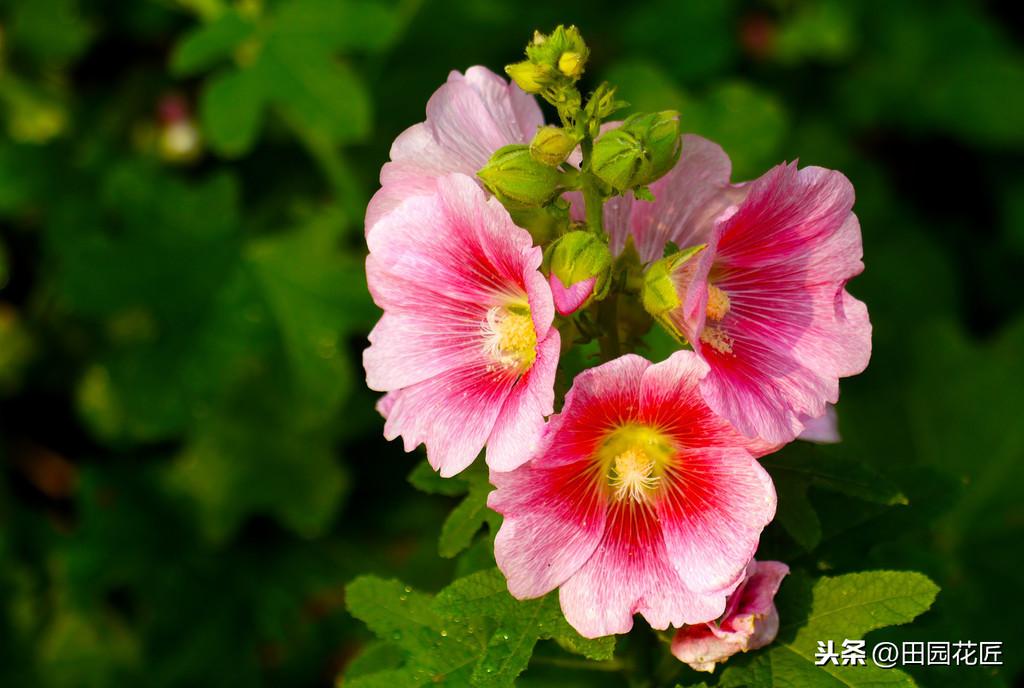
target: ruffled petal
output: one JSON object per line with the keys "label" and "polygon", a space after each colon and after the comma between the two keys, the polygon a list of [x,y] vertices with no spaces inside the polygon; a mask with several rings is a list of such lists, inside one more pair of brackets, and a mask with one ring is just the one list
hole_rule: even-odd
{"label": "ruffled petal", "polygon": [[396,138],[391,149],[390,160],[381,170],[381,188],[372,198],[367,210],[365,227],[367,235],[382,218],[411,196],[430,193],[436,177],[455,172],[475,177],[477,171],[485,165],[493,152],[504,145],[528,142],[543,123],[543,117],[535,98],[482,66],[468,68],[465,75],[453,71],[427,103],[427,121],[410,126]]}
{"label": "ruffled petal", "polygon": [[632,627],[634,613],[641,613],[652,627],[658,629],[711,620],[719,616],[725,608],[726,594],[698,594],[689,590],[670,564],[656,516],[650,509],[636,508],[625,502],[619,502],[611,507],[603,539],[591,558],[560,589],[560,603],[567,620],[582,636],[590,638],[628,632]]}
{"label": "ruffled petal", "polygon": [[544,419],[553,412],[554,385],[560,346],[560,336],[558,330],[552,328],[545,339],[538,344],[536,361],[517,383],[507,399],[488,439],[486,457],[488,466],[494,471],[510,471],[517,468],[530,458],[536,450],[544,429]]}
{"label": "ruffled petal", "polygon": [[512,472],[491,472],[491,482],[498,488],[488,495],[488,506],[505,517],[495,540],[494,551],[497,564],[507,578],[510,594],[519,599],[537,598],[559,586],[579,569],[592,555],[600,540],[605,527],[606,497],[588,473],[585,461],[550,467],[541,467],[532,462]]}
{"label": "ruffled petal", "polygon": [[[838,401],[838,378],[862,370],[870,355],[870,325],[864,305],[844,292],[845,283],[862,270],[859,224],[851,211],[854,190],[840,173],[817,168],[797,169],[795,165],[780,165],[750,185],[746,199],[735,209],[730,208],[717,219],[706,250],[700,255],[679,319],[685,322],[694,349],[712,366],[701,386],[710,406],[745,433],[775,443],[789,442],[803,429],[803,418],[824,415],[826,404]],[[719,322],[706,321],[708,280],[728,296],[728,310]]]}
{"label": "ruffled petal", "polygon": [[801,417],[801,421],[804,427],[797,439],[820,444],[832,444],[840,442],[841,438],[838,428],[838,419],[835,407],[831,404],[826,407],[825,414],[817,418]]}

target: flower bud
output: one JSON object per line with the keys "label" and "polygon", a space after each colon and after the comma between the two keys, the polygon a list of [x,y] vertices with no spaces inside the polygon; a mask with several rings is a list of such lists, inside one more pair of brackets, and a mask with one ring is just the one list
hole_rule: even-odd
{"label": "flower bud", "polygon": [[486,166],[477,173],[488,189],[505,204],[512,207],[536,207],[545,205],[563,191],[562,175],[557,169],[538,162],[532,157],[529,145],[513,144],[498,149],[491,157]]}
{"label": "flower bud", "polygon": [[685,344],[687,339],[680,325],[679,310],[683,307],[682,296],[685,291],[685,277],[682,273],[688,262],[704,249],[706,245],[702,244],[678,252],[654,262],[645,270],[641,296],[644,309],[667,330],[674,338]]}
{"label": "flower bud", "polygon": [[551,68],[545,65],[539,65],[526,61],[505,66],[505,71],[514,82],[526,93],[537,94],[554,84],[554,80]]}
{"label": "flower bud", "polygon": [[558,62],[558,68],[561,73],[575,80],[579,78],[582,74],[586,58],[579,53],[571,51],[566,51],[560,56]]}
{"label": "flower bud", "polygon": [[560,24],[549,36],[535,32],[534,39],[526,49],[526,53],[531,63],[548,67],[574,82],[582,75],[590,52],[576,26],[565,27]]}
{"label": "flower bud", "polygon": [[663,111],[663,112],[635,115],[624,121],[623,126],[641,141],[650,164],[650,176],[641,183],[648,184],[658,179],[670,170],[678,160],[681,149],[681,136],[678,113],[674,111]]}
{"label": "flower bud", "polygon": [[641,169],[645,163],[643,146],[637,138],[621,127],[603,134],[595,143],[591,160],[591,170],[600,179],[610,186],[617,193],[621,193],[638,184],[638,180],[644,177]]}
{"label": "flower bud", "polygon": [[630,116],[620,127],[607,132],[595,143],[592,160],[592,169],[595,175],[620,194],[628,189],[645,186],[656,180],[669,171],[679,158],[681,142],[677,113],[670,111]]}
{"label": "flower bud", "polygon": [[580,283],[589,282],[593,285],[590,293],[582,294],[571,309],[558,308],[563,315],[576,311],[588,299],[594,297],[601,298],[606,294],[609,287],[610,270],[613,259],[607,245],[601,238],[590,232],[584,231],[572,231],[561,237],[548,248],[546,258],[552,276],[558,279],[558,285],[568,291]]}
{"label": "flower bud", "polygon": [[579,143],[578,139],[569,133],[565,129],[553,126],[547,126],[540,128],[530,144],[530,152],[535,160],[551,167],[556,167],[566,160]]}

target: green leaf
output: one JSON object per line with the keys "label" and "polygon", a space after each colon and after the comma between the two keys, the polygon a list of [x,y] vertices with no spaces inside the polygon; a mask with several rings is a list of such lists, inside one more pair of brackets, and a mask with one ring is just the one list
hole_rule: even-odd
{"label": "green leaf", "polygon": [[372,105],[366,88],[355,71],[346,64],[334,61],[316,50],[314,46],[295,43],[274,42],[267,45],[260,56],[258,64],[258,77],[269,95],[288,118],[313,135],[323,136],[336,143],[344,143],[362,139],[370,132],[372,123]]}
{"label": "green leaf", "polygon": [[427,461],[423,459],[408,476],[408,482],[421,491],[430,494],[437,494],[449,496],[457,496],[467,493],[469,489],[469,485],[467,481],[457,476],[449,478],[442,478]]}
{"label": "green leaf", "polygon": [[470,545],[473,538],[483,525],[488,522],[498,525],[497,515],[487,508],[487,497],[492,488],[485,478],[479,478],[470,483],[469,492],[465,498],[449,515],[443,524],[439,538],[438,547],[440,555],[446,558],[453,557]]}
{"label": "green leaf", "polygon": [[798,573],[785,582],[777,602],[781,621],[778,638],[774,644],[756,654],[744,664],[729,665],[722,675],[721,685],[729,688],[741,686],[764,688],[781,685],[847,686],[853,688],[864,686],[915,686],[913,680],[900,670],[878,668],[869,660],[865,666],[815,666],[817,642],[833,640],[838,648],[844,639],[862,639],[872,630],[908,623],[930,608],[938,592],[938,587],[926,576],[916,572],[872,571],[818,579],[815,583]]}
{"label": "green leaf", "polygon": [[434,605],[439,614],[461,624],[484,616],[496,625],[484,652],[474,670],[472,679],[475,686],[511,686],[518,675],[527,667],[536,642],[541,639],[555,639],[564,649],[595,659],[608,659],[613,655],[615,638],[611,636],[597,639],[583,639],[566,622],[560,608],[556,592],[535,600],[517,601],[508,593],[504,576],[494,568],[458,579],[438,594]]}
{"label": "green leaf", "polygon": [[904,505],[908,503],[901,491],[862,461],[845,458],[841,448],[819,446],[797,441],[777,453],[765,458],[762,463],[772,476],[779,496],[778,518],[780,523],[803,548],[810,551],[820,542],[822,534],[821,523],[807,495],[809,487],[818,487],[884,505]]}
{"label": "green leaf", "polygon": [[362,576],[346,587],[346,605],[352,615],[361,620],[380,638],[405,650],[409,656],[404,668],[362,675],[348,685],[369,687],[376,686],[423,686],[438,685],[460,687],[468,685],[469,677],[481,650],[481,640],[471,626],[449,624],[433,610],[430,596],[418,592],[396,580],[385,580],[371,576]]}
{"label": "green leaf", "polygon": [[179,76],[190,76],[207,70],[224,60],[228,59],[240,44],[253,33],[255,26],[244,19],[236,11],[227,11],[214,20],[201,26],[189,34],[176,46],[171,58],[170,66],[173,73]]}
{"label": "green leaf", "polygon": [[228,157],[240,155],[250,149],[262,125],[264,105],[266,101],[265,85],[260,74],[251,70],[227,70],[216,75],[205,84],[200,101],[200,116],[203,130],[210,144],[218,152]]}

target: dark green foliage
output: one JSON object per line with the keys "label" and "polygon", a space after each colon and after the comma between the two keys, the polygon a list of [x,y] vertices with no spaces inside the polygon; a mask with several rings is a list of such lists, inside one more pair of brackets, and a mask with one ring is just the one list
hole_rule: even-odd
{"label": "dark green foliage", "polygon": [[[402,688],[419,685],[553,687],[841,685],[1010,686],[1024,671],[1021,595],[1024,465],[1024,310],[1020,296],[1024,257],[1024,59],[1011,3],[807,0],[792,2],[586,2],[295,0],[0,0],[0,685],[51,688],[131,686],[334,686]],[[838,410],[844,443],[836,447],[793,446],[765,460],[781,499],[758,556],[785,560],[794,571],[779,595],[782,630],[771,648],[736,658],[713,675],[696,675],[668,656],[665,636],[638,627],[620,639],[583,640],[561,618],[556,595],[519,603],[508,596],[491,551],[500,518],[485,506],[490,485],[480,464],[456,479],[441,480],[415,455],[383,441],[375,396],[362,385],[360,353],[378,313],[364,287],[362,215],[394,136],[422,118],[426,100],[451,69],[512,63],[532,32],[577,23],[591,48],[582,90],[609,78],[635,111],[679,110],[682,130],[715,138],[732,156],[736,180],[750,179],[784,158],[843,170],[857,189],[867,268],[849,289],[868,303],[874,326],[874,353],[867,373],[845,382]],[[879,640],[1003,640],[1005,667],[822,671],[807,661],[815,640],[852,635]],[[652,329],[649,356],[663,359],[671,345]],[[565,368],[577,371],[593,363],[578,352]]]}

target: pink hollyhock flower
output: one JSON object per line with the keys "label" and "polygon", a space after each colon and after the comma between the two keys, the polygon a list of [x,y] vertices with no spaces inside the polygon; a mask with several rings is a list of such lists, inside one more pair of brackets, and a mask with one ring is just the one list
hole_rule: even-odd
{"label": "pink hollyhock flower", "polygon": [[773,601],[782,580],[789,572],[789,567],[782,563],[772,561],[760,562],[751,560],[747,568],[745,579],[729,598],[725,613],[718,620],[696,625],[687,625],[677,631],[671,646],[673,654],[681,661],[698,671],[712,672],[716,664],[724,661],[736,653],[757,649],[769,644],[775,639],[779,626],[779,616]]}
{"label": "pink hollyhock flower", "polygon": [[447,81],[430,98],[426,107],[426,121],[411,126],[396,138],[390,152],[391,161],[383,166],[380,176],[382,187],[369,202],[365,224],[367,233],[387,213],[408,197],[431,192],[438,177],[455,172],[473,177],[488,161],[494,151],[508,144],[529,142],[543,122],[543,116],[535,98],[484,67],[473,66],[464,75],[456,71],[450,73]]}
{"label": "pink hollyhock flower", "polygon": [[561,605],[567,619],[585,638],[629,631],[634,613],[640,612],[655,629],[707,621],[723,614],[726,597],[738,584],[757,546],[760,533],[774,515],[776,499],[771,479],[754,458],[768,449],[762,442],[744,437],[711,411],[701,397],[698,384],[708,367],[692,352],[681,350],[657,365],[631,353],[577,375],[560,414],[553,416],[531,461],[510,473],[490,472],[497,489],[489,495],[488,505],[505,517],[495,541],[495,559],[506,577],[511,594],[521,599],[538,597],[559,586]]}
{"label": "pink hollyhock flower", "polygon": [[838,419],[835,407],[830,403],[826,408],[826,413],[818,418],[801,417],[804,428],[797,439],[819,444],[830,444],[839,443],[841,439],[838,428]]}
{"label": "pink hollyhock flower", "polygon": [[708,194],[705,207],[691,211],[690,217],[698,220],[688,235],[706,237],[707,247],[690,260],[671,266],[671,276],[680,304],[659,317],[671,328],[683,335],[711,368],[700,387],[710,407],[746,434],[779,444],[791,440],[804,429],[805,420],[824,416],[827,404],[838,401],[838,378],[857,374],[867,366],[871,349],[871,326],[865,305],[845,291],[846,282],[863,270],[859,222],[851,210],[855,198],[852,186],[843,174],[814,166],[798,170],[795,163],[779,165],[755,181],[727,192],[735,203],[722,210],[722,197]]}
{"label": "pink hollyhock flower", "polygon": [[512,470],[528,458],[543,430],[544,417],[553,411],[553,385],[560,344],[558,331],[551,326],[554,314],[551,292],[538,269],[543,256],[526,231],[514,225],[505,209],[467,176],[456,174],[437,178],[433,194],[412,197],[381,218],[367,238],[370,251],[366,266],[370,293],[385,313],[372,331],[363,358],[369,388],[389,393],[377,407],[386,418],[385,435],[389,440],[402,435],[407,452],[424,442],[431,465],[447,478],[468,467],[486,443],[488,465],[497,470]]}

